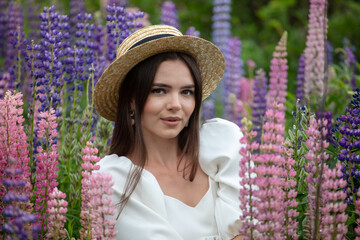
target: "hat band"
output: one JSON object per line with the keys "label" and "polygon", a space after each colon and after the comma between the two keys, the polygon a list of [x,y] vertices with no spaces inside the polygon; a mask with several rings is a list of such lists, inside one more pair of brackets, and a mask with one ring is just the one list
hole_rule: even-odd
{"label": "hat band", "polygon": [[155,40],[161,38],[174,36],[176,35],[170,34],[157,34],[159,35],[155,35],[153,36],[147,37],[141,40],[130,47],[129,50],[147,42]]}

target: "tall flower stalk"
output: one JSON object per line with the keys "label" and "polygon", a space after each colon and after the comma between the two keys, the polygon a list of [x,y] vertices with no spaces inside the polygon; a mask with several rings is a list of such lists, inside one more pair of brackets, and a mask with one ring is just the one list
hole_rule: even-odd
{"label": "tall flower stalk", "polygon": [[[287,91],[287,72],[288,68],[287,61],[286,57],[287,57],[286,45],[287,41],[287,32],[284,32],[273,53],[273,57],[271,61],[270,72],[269,89],[267,95],[267,109],[273,109],[274,104],[282,104],[283,108],[286,100]],[[285,108],[281,110],[285,112]]]}
{"label": "tall flower stalk", "polygon": [[7,191],[5,195],[1,199],[5,205],[5,207],[2,212],[2,216],[6,219],[0,219],[0,224],[2,225],[3,237],[5,239],[37,239],[37,233],[40,229],[35,225],[33,225],[36,219],[35,215],[28,213],[28,209],[29,197],[28,191],[25,191],[27,182],[22,179],[21,175],[24,173],[22,169],[16,167],[17,162],[14,158],[9,158],[7,162],[8,162],[8,166],[5,171],[5,175],[6,177],[2,183],[6,187]]}
{"label": "tall flower stalk", "polygon": [[251,240],[256,239],[257,233],[256,227],[257,223],[258,212],[255,207],[254,192],[258,189],[255,183],[256,176],[255,171],[256,167],[254,163],[258,157],[259,143],[253,139],[257,136],[257,132],[253,130],[252,123],[247,118],[243,118],[241,122],[242,124],[241,130],[244,135],[240,142],[247,145],[239,150],[242,157],[239,163],[240,167],[239,175],[240,177],[240,193],[239,197],[240,201],[240,209],[242,210],[242,214],[240,217],[242,224],[239,234],[247,236],[247,239]]}
{"label": "tall flower stalk", "polygon": [[60,191],[59,191],[56,186],[50,194],[49,192],[49,199],[47,207],[47,211],[48,217],[47,219],[48,223],[48,230],[46,234],[46,237],[50,239],[56,239],[54,240],[62,239],[66,237],[66,232],[64,228],[64,226],[66,219],[67,208],[68,202],[64,199],[66,198],[66,194]]}
{"label": "tall flower stalk", "polygon": [[[241,85],[241,81],[243,73],[242,66],[243,68],[243,62],[241,59],[241,43],[240,39],[236,37],[228,38],[226,49],[226,55],[225,53],[226,61],[226,65],[224,77],[224,89],[223,87],[224,105],[223,116],[228,119],[240,125],[241,118],[240,113],[237,109],[236,102],[240,97]],[[233,101],[231,98],[232,94],[234,99]]]}
{"label": "tall flower stalk", "polygon": [[325,65],[326,57],[325,44],[327,44],[327,0],[310,0],[309,20],[308,27],[308,31],[306,43],[306,47],[304,51],[305,61],[305,77],[304,88],[305,98],[309,98],[311,94],[318,97],[322,97],[325,92]]}
{"label": "tall flower stalk", "polygon": [[345,186],[346,182],[340,178],[341,174],[341,165],[337,164],[335,168],[331,170],[326,163],[329,155],[323,151],[329,146],[329,143],[325,140],[327,132],[326,126],[327,120],[321,119],[317,120],[313,118],[310,121],[309,127],[306,131],[308,138],[306,144],[309,150],[305,155],[305,157],[308,162],[305,168],[308,173],[306,180],[308,184],[308,204],[307,215],[309,219],[306,227],[307,233],[306,237],[313,240],[326,237],[328,239],[338,239],[348,231],[345,225],[347,218],[343,213],[346,207],[344,201],[346,196],[341,189]]}
{"label": "tall flower stalk", "polygon": [[99,170],[100,166],[95,164],[101,160],[96,154],[98,153],[98,149],[93,147],[92,143],[88,142],[86,146],[83,150],[84,154],[82,158],[83,162],[80,166],[84,169],[81,174],[83,178],[81,181],[82,186],[81,193],[82,202],[80,215],[81,219],[80,222],[82,226],[80,233],[81,239],[93,239],[92,232],[92,222],[94,221],[93,216],[93,210],[90,206],[91,199],[89,193],[91,190],[91,186],[90,184],[92,172],[95,170]]}
{"label": "tall flower stalk", "polygon": [[48,229],[47,215],[46,211],[49,199],[49,195],[54,189],[58,184],[56,180],[58,176],[57,172],[58,168],[58,156],[56,142],[54,141],[58,134],[57,131],[57,125],[56,121],[55,110],[51,109],[50,108],[50,112],[43,112],[39,114],[40,119],[37,124],[38,130],[38,137],[42,140],[41,145],[37,148],[36,163],[36,179],[34,195],[35,199],[35,204],[34,208],[36,213],[38,217],[39,224],[41,224],[42,232],[43,237]]}
{"label": "tall flower stalk", "polygon": [[251,107],[252,111],[251,110],[253,126],[253,130],[257,132],[257,136],[253,139],[259,143],[261,142],[262,127],[264,121],[264,117],[266,109],[266,105],[267,83],[267,78],[266,78],[264,70],[260,69],[256,71],[256,72],[254,80],[253,89],[254,96],[253,99],[253,103]]}
{"label": "tall flower stalk", "polygon": [[178,16],[175,3],[174,3],[170,1],[166,1],[162,4],[161,15],[161,23],[163,24],[172,26],[178,29],[180,28]]}
{"label": "tall flower stalk", "polygon": [[[92,236],[97,239],[104,239],[115,240],[117,233],[114,228],[116,221],[114,218],[115,211],[114,204],[111,197],[114,191],[112,187],[114,183],[110,174],[99,173],[95,173],[91,175],[89,183],[89,188],[91,189],[88,193],[90,198],[89,207],[92,208],[91,215],[93,221],[91,222],[92,232]],[[102,195],[108,195],[105,197]]]}
{"label": "tall flower stalk", "polygon": [[0,214],[4,205],[2,203],[5,192],[5,188],[2,184],[6,175],[4,170],[11,166],[9,164],[10,159],[13,161],[12,166],[22,172],[22,174],[16,174],[12,177],[24,183],[21,194],[30,197],[30,192],[32,188],[30,181],[29,163],[27,138],[23,126],[24,119],[22,115],[23,111],[22,107],[23,103],[21,93],[14,93],[7,91],[4,98],[0,100],[0,173]]}

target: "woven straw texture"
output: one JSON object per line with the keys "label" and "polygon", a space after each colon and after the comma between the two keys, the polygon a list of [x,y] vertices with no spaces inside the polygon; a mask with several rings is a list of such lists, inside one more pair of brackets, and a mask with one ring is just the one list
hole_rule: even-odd
{"label": "woven straw texture", "polygon": [[[118,48],[116,60],[105,70],[95,86],[94,97],[94,101],[95,107],[99,114],[110,121],[115,121],[118,101],[118,91],[123,80],[129,71],[136,65],[145,59],[159,53],[173,51],[186,53],[193,56],[199,66],[203,83],[203,90],[202,99],[206,99],[217,86],[223,75],[225,66],[225,61],[223,56],[219,49],[210,42],[203,39],[191,36],[184,36],[176,29],[172,27],[164,25],[156,25],[140,29],[124,40],[122,44]],[[134,44],[147,37],[159,34],[171,34],[175,36],[161,38],[148,42],[142,44],[129,50]]]}

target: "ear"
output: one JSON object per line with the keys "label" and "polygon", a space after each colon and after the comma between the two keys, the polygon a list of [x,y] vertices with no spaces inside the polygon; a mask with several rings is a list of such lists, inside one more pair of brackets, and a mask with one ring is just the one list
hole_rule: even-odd
{"label": "ear", "polygon": [[135,110],[135,101],[133,98],[130,103],[130,108],[131,110]]}

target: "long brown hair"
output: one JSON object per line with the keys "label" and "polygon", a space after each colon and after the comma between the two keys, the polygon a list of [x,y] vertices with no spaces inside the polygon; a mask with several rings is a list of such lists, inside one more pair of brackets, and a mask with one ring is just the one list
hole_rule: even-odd
{"label": "long brown hair", "polygon": [[[184,53],[174,52],[167,52],[155,55],[145,60],[138,64],[128,73],[119,90],[119,98],[115,123],[109,154],[116,154],[119,156],[125,156],[131,154],[137,161],[137,167],[131,168],[126,180],[123,194],[118,204],[120,208],[118,218],[121,213],[138,183],[147,160],[147,152],[141,128],[141,116],[148,96],[152,88],[154,78],[159,65],[166,60],[182,60],[189,68],[193,78],[195,87],[195,108],[189,120],[188,127],[184,128],[179,134],[178,139],[179,148],[181,152],[181,161],[186,154],[187,160],[183,170],[184,178],[186,177],[185,170],[190,169],[188,176],[189,181],[194,180],[199,163],[199,119],[202,96],[202,83],[200,70],[194,58]],[[130,115],[132,100],[136,108],[134,109],[135,123],[132,127]]]}

